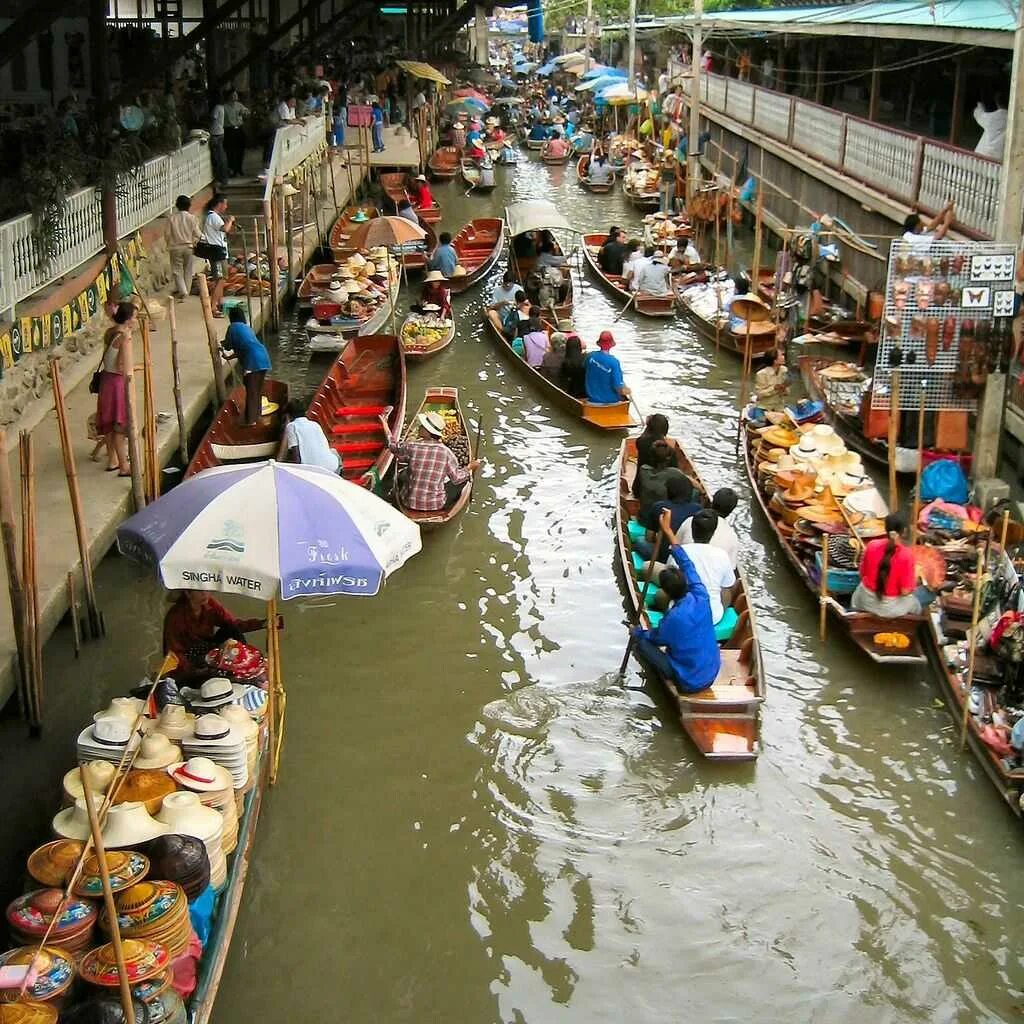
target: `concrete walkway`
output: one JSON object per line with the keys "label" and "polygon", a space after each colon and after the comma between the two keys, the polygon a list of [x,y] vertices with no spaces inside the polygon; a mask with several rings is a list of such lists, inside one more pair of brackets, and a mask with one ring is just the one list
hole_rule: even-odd
{"label": "concrete walkway", "polygon": [[[67,611],[66,576],[74,570],[79,602],[83,600],[79,556],[51,393],[47,394],[25,413],[21,427],[33,433],[37,519],[37,561],[41,631],[44,644]],[[97,463],[89,460],[94,443],[87,438],[86,421],[96,408],[96,398],[87,388],[100,357],[99,349],[94,356],[80,360],[62,378],[92,561],[95,568],[114,542],[117,528],[133,511],[130,480],[105,471],[105,453]],[[179,356],[185,420],[190,432],[214,399],[214,375],[199,297],[190,297],[176,305]],[[155,322],[151,340],[158,425],[158,454],[161,468],[176,458],[179,444],[172,388],[169,324],[166,318]],[[17,677],[17,652],[7,586],[0,586],[0,707],[14,693]],[[302,268],[318,244],[317,226],[311,222],[300,237],[298,231],[291,263],[300,281]],[[330,161],[340,205],[349,202],[349,173],[337,158]],[[16,505],[19,475],[16,431],[7,434],[7,451]],[[136,392],[140,417],[142,409],[141,339],[135,334]],[[63,680],[44,680],[44,701],[58,699]],[[361,182],[367,171],[350,151],[355,183]],[[145,297],[166,306],[171,300],[166,291]],[[254,327],[261,330],[258,299],[254,299]],[[333,223],[333,200],[329,193],[323,200]],[[227,321],[216,320],[218,336],[223,338]],[[266,301],[266,316],[270,317],[270,301]]]}

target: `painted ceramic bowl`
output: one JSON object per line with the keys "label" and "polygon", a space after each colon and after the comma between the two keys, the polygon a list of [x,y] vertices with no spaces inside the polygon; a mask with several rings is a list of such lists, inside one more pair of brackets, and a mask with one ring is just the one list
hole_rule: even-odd
{"label": "painted ceramic bowl", "polygon": [[84,848],[84,843],[76,840],[60,839],[47,843],[35,850],[28,858],[27,869],[32,878],[44,886],[53,887],[62,886],[73,871]]}
{"label": "painted ceramic bowl", "polygon": [[[141,854],[130,850],[108,850],[105,856],[112,892],[116,894],[134,885],[146,877],[150,866],[148,858]],[[103,894],[102,880],[100,876],[98,857],[94,854],[87,859],[84,865],[82,874],[74,887],[75,894],[83,897],[101,899]]]}
{"label": "painted ceramic bowl", "polygon": [[[166,970],[170,961],[168,950],[158,943],[135,939],[125,939],[121,943],[129,982],[134,985],[160,974]],[[80,968],[81,977],[88,983],[104,987],[114,987],[119,985],[119,971],[112,944],[108,943],[89,952],[82,960]]]}
{"label": "painted ceramic bowl", "polygon": [[[59,946],[47,945],[42,947],[36,960],[38,975],[36,982],[27,988],[25,994],[34,1001],[59,1003],[74,981],[75,975],[74,961],[71,953]],[[36,955],[38,946],[23,946],[0,954],[0,966],[28,966]],[[0,1002],[14,1002],[18,1000],[19,989],[0,989]]]}

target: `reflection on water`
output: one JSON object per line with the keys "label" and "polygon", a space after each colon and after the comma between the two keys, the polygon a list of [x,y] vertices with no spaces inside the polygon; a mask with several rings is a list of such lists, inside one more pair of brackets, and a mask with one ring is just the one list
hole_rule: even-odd
{"label": "reflection on water", "polygon": [[[632,665],[622,687],[613,679],[626,641],[624,604],[615,577],[611,528],[616,443],[547,408],[482,333],[485,293],[458,298],[459,341],[439,357],[410,371],[410,407],[428,384],[458,384],[469,418],[483,417],[486,467],[470,510],[446,531],[424,538],[424,551],[394,578],[380,599],[288,608],[284,652],[291,697],[282,779],[265,807],[246,897],[216,1011],[221,1024],[258,1020],[459,1021],[763,1020],[840,1022],[1006,1020],[1021,997],[1020,833],[970,759],[959,756],[935,688],[922,670],[879,675],[838,638],[817,642],[815,607],[790,575],[763,524],[742,506],[736,513],[769,676],[761,760],[753,767],[698,763],[672,713]],[[727,483],[746,491],[734,450],[739,363],[702,345],[683,322],[638,321],[627,314],[613,326],[626,374],[643,411],[664,410],[712,489]],[[578,190],[572,170],[522,163],[492,208],[512,197],[552,196],[582,231],[638,223],[619,195],[592,197]],[[578,294],[576,324],[591,340],[618,310],[585,276]],[[297,339],[284,338],[276,360],[298,388],[312,391],[328,363],[308,363]],[[437,190],[450,229],[493,206],[444,185]],[[100,575],[123,596],[152,594],[152,584],[133,568],[112,562]]]}

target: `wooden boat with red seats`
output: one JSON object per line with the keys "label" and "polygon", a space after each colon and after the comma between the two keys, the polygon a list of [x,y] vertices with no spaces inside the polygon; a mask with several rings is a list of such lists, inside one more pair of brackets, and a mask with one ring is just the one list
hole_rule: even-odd
{"label": "wooden boat with red seats", "polygon": [[[449,387],[433,387],[427,389],[423,401],[410,419],[403,435],[403,440],[415,440],[418,435],[417,416],[422,413],[436,412],[453,424],[452,450],[462,467],[467,466],[476,456],[473,439],[460,407],[458,389]],[[449,523],[463,512],[471,500],[474,479],[472,475],[457,500],[450,508],[437,511],[419,511],[410,508],[403,502],[399,487],[395,489],[395,504],[406,517],[415,522],[425,531],[435,530]]]}
{"label": "wooden boat with red seats", "polygon": [[588,179],[588,172],[592,154],[585,153],[579,157],[576,165],[577,181],[580,186],[595,194],[606,194],[612,191],[614,187],[614,173],[610,181],[603,183],[593,182]]}
{"label": "wooden boat with red seats", "polygon": [[[571,395],[530,365],[516,353],[502,332],[490,317],[485,315],[485,326],[490,337],[521,373],[525,375],[544,396],[549,404],[561,409],[593,427],[611,431],[626,430],[638,425],[631,412],[630,403],[626,401],[610,404],[597,404]],[[552,332],[551,324],[545,324],[548,334]]]}
{"label": "wooden boat with red seats", "polygon": [[[679,275],[675,287],[678,306],[701,338],[711,345],[724,349],[741,358],[745,356],[748,337],[746,330],[734,331],[729,325],[729,316],[723,305],[721,318],[705,316],[691,304],[690,297],[687,293],[688,281],[693,281],[695,273]],[[750,323],[749,342],[754,361],[764,358],[777,347],[778,324],[771,319]],[[743,296],[748,299],[753,297]]]}
{"label": "wooden boat with red seats", "polygon": [[454,341],[456,333],[454,309],[450,319],[438,322],[442,325],[432,329],[436,337],[427,344],[421,344],[416,332],[412,328],[418,320],[417,314],[410,312],[403,322],[400,335],[405,356],[407,362],[422,362],[440,353]]}
{"label": "wooden boat with red seats", "polygon": [[218,466],[257,462],[280,457],[285,423],[285,409],[288,399],[288,386],[285,382],[267,378],[263,385],[263,414],[255,426],[247,427],[242,422],[245,406],[245,390],[243,386],[233,388],[218,411],[195,451],[182,478],[188,478],[203,470]]}
{"label": "wooden boat with red seats", "polygon": [[628,290],[621,276],[605,274],[598,261],[598,254],[607,236],[603,234],[587,234],[582,236],[584,257],[590,270],[596,275],[606,290],[617,296],[624,305],[632,301],[632,308],[641,315],[654,318],[671,318],[676,316],[676,297],[674,292],[664,296],[658,296],[645,293],[633,293]]}
{"label": "wooden boat with red seats", "polygon": [[463,275],[453,276],[448,283],[450,291],[454,294],[464,292],[478,283],[489,274],[500,258],[504,242],[504,222],[499,218],[475,218],[459,230],[451,241],[458,257],[458,265],[467,272]]}
{"label": "wooden boat with red seats", "polygon": [[[823,537],[831,534],[815,531],[805,532],[797,526],[800,521],[797,513],[781,507],[775,495],[774,477],[764,471],[770,461],[763,455],[759,458],[762,428],[752,423],[744,409],[740,428],[745,467],[755,499],[787,560],[817,603],[823,600],[832,621],[875,663],[886,665],[924,663],[925,656],[921,641],[921,631],[928,617],[922,614],[887,618],[853,610],[839,598],[847,599],[856,582],[856,573],[829,567],[827,594],[822,595],[821,578]],[[884,646],[876,641],[877,636],[901,633],[909,643],[904,647]],[[833,583],[847,575],[845,594]]]}
{"label": "wooden boat with red seats", "polygon": [[388,446],[380,416],[387,411],[390,437],[396,436],[404,421],[406,401],[406,363],[399,339],[396,335],[378,334],[352,338],[333,364],[311,400],[307,414],[308,418],[320,424],[332,446],[342,457],[344,478],[377,492],[393,463],[393,455]]}
{"label": "wooden boat with red seats", "polygon": [[352,232],[363,223],[380,215],[380,211],[373,203],[368,204],[355,204],[347,207],[335,222],[330,231],[328,244],[336,260],[340,251],[348,249],[348,239]]}
{"label": "wooden boat with red seats", "polygon": [[438,180],[453,180],[461,170],[461,152],[458,148],[451,146],[440,146],[432,153],[428,161],[428,169],[433,177]]}
{"label": "wooden boat with red seats", "polygon": [[[668,695],[675,701],[683,727],[703,756],[717,761],[752,761],[759,755],[760,707],[765,698],[765,675],[753,611],[748,602],[746,581],[741,568],[737,570],[736,592],[731,606],[736,612],[736,623],[728,638],[720,641],[721,667],[712,687],[696,693],[682,692],[671,679],[658,676]],[[627,437],[620,449],[615,529],[617,544],[628,596],[636,621],[645,628],[652,628],[651,611],[642,600],[643,582],[637,579],[630,530],[639,509],[639,503],[632,494],[637,468],[636,439]],[[688,475],[706,501],[709,497],[707,490],[689,458],[677,441],[669,438],[678,468]],[[656,591],[653,583],[648,596]]]}

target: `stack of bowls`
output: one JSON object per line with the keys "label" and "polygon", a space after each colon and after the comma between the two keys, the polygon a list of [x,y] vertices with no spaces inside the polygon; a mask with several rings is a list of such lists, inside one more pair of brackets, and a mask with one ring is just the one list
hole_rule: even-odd
{"label": "stack of bowls", "polygon": [[[51,1004],[59,1009],[63,1004],[75,979],[75,962],[72,954],[58,946],[47,944],[40,949],[37,945],[23,946],[0,954],[0,968],[10,966],[27,967],[34,961],[38,973],[35,982],[26,988],[25,996],[32,1000]],[[7,989],[0,989],[0,1002],[16,1002],[19,997],[19,986]]]}
{"label": "stack of bowls", "polygon": [[229,771],[208,758],[196,757],[182,763],[170,766],[167,770],[172,780],[182,789],[197,793],[202,804],[218,811],[223,817],[222,849],[225,855],[231,854],[237,846],[238,830],[238,816],[232,777]]}
{"label": "stack of bowls", "polygon": [[[170,964],[170,957],[166,948],[154,942],[129,938],[122,941],[121,946],[125,964],[125,971],[130,984],[135,985],[165,973]],[[80,975],[85,982],[104,988],[117,988],[120,983],[120,973],[112,944],[107,943],[89,952],[82,960],[80,967]]]}
{"label": "stack of bowls", "polygon": [[190,792],[177,792],[166,797],[158,817],[170,832],[193,836],[205,844],[210,864],[210,883],[218,892],[226,885],[227,871],[226,860],[222,845],[223,819],[220,813],[202,805],[197,794]]}
{"label": "stack of bowls", "polygon": [[[111,889],[114,894],[125,890],[146,878],[151,864],[145,855],[131,850],[111,850],[104,853]],[[99,868],[98,856],[94,853],[86,859],[81,873],[73,888],[74,894],[84,898],[99,899],[103,898],[103,886]]]}
{"label": "stack of bowls", "polygon": [[63,887],[75,868],[84,848],[84,843],[76,840],[68,839],[59,839],[47,843],[36,849],[29,857],[27,863],[27,871],[31,878],[45,887]]}
{"label": "stack of bowls", "polygon": [[141,802],[150,814],[154,814],[159,810],[165,796],[176,791],[178,787],[164,769],[132,769],[126,775],[113,802],[116,806],[128,802]]}
{"label": "stack of bowls", "polygon": [[71,895],[56,922],[53,923],[64,898],[63,890],[55,888],[36,889],[18,898],[7,906],[6,915],[12,942],[26,946],[40,941],[54,923],[48,937],[54,944],[76,956],[90,947],[97,916],[97,906],[86,900]]}
{"label": "stack of bowls", "polygon": [[[122,937],[149,941],[164,946],[173,961],[187,950],[191,933],[191,926],[186,895],[182,887],[172,882],[147,880],[136,884],[118,894],[115,899],[119,926]],[[105,912],[101,917],[101,927],[109,933],[112,928]]]}
{"label": "stack of bowls", "polygon": [[191,836],[172,833],[153,840],[144,846],[144,851],[150,862],[149,879],[175,882],[183,888],[190,903],[198,898],[210,884],[210,862],[206,847],[200,839]]}

